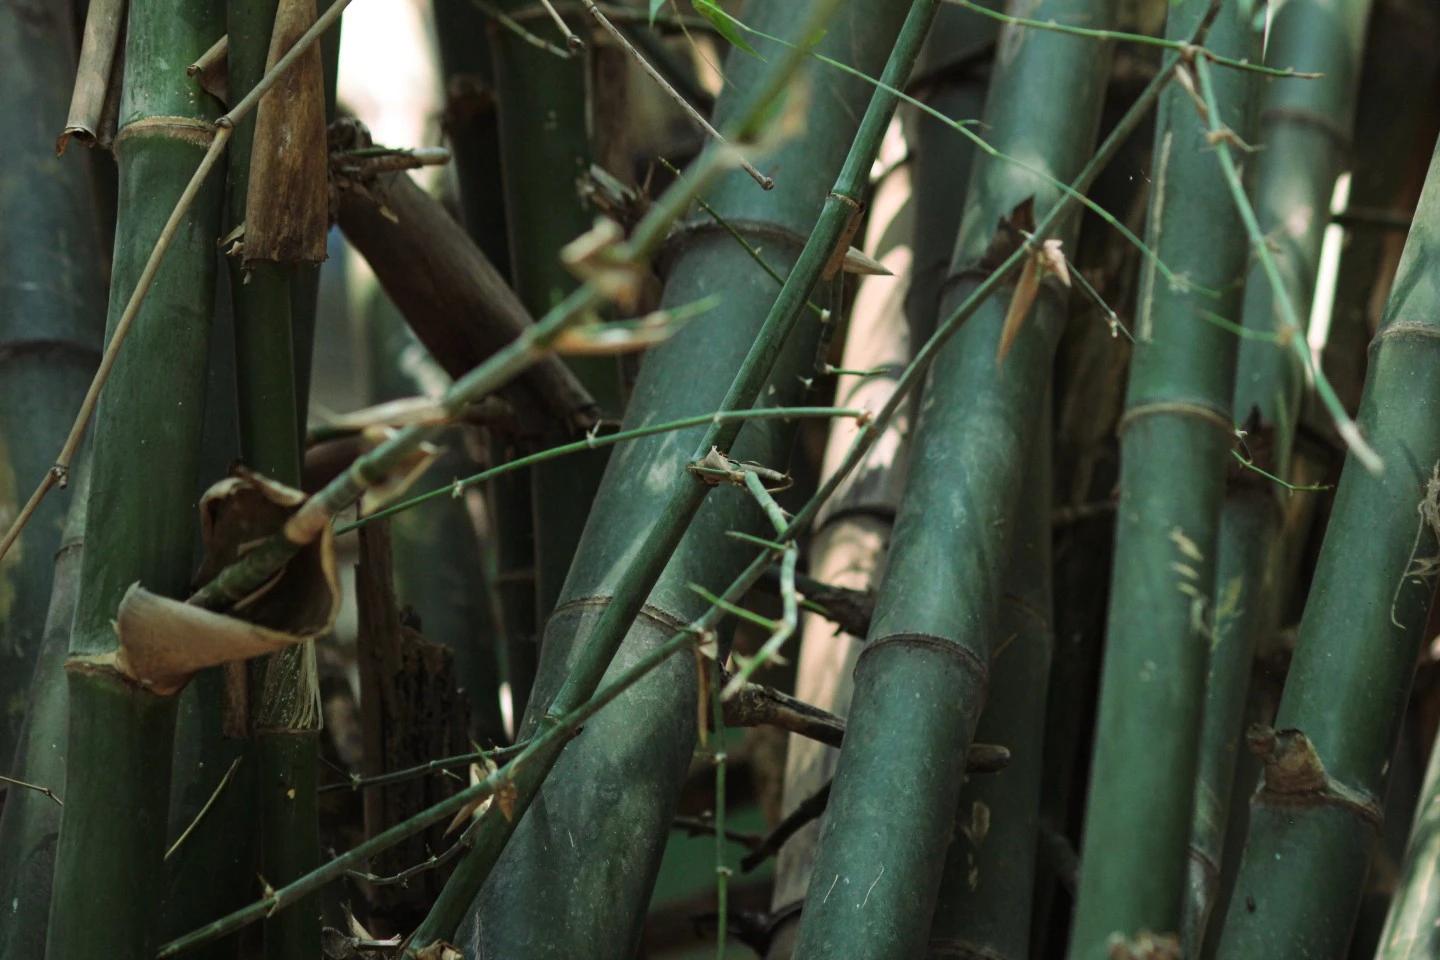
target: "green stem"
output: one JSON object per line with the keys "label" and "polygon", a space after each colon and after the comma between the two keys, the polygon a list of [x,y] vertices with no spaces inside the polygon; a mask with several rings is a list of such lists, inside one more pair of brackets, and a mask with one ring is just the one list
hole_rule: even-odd
{"label": "green stem", "polygon": [[453,497],[468,488],[538,463],[554,460],[571,454],[605,447],[644,437],[710,425],[717,422],[764,420],[787,420],[803,418],[867,418],[866,410],[838,407],[776,407],[725,411],[699,415],[572,442],[524,456],[407,499],[350,523],[337,527],[336,534],[342,534],[440,497]]}
{"label": "green stem", "polygon": [[1299,638],[1275,722],[1279,732],[1251,737],[1267,765],[1261,787],[1252,798],[1249,837],[1220,938],[1218,956],[1225,959],[1281,955],[1333,956],[1344,951],[1357,910],[1388,774],[1421,644],[1433,589],[1440,520],[1440,372],[1440,292],[1433,254],[1440,239],[1440,152],[1435,152],[1380,329],[1372,343],[1370,363],[1358,419],[1386,465],[1378,476],[1353,451],[1345,464],[1301,623]]}
{"label": "green stem", "polygon": [[[1082,850],[1112,850],[1109,856],[1083,858],[1071,951],[1085,960],[1106,956],[1111,944],[1142,935],[1175,936],[1180,931],[1207,660],[1214,615],[1212,591],[1220,513],[1233,435],[1230,408],[1239,339],[1216,325],[1197,322],[1197,312],[1212,308],[1225,315],[1237,311],[1247,264],[1243,225],[1225,194],[1225,182],[1188,92],[1173,86],[1159,109],[1153,158],[1148,235],[1159,253],[1199,283],[1225,293],[1214,303],[1165,284],[1152,268],[1142,271],[1131,369],[1121,431],[1121,479],[1101,689]],[[1223,5],[1208,41],[1218,50],[1244,58],[1260,44],[1242,4]],[[1212,107],[1211,122],[1247,128],[1253,79],[1247,72],[1226,73],[1225,104]],[[1168,37],[1185,38],[1208,10],[1208,0],[1182,0],[1169,8]],[[1148,800],[1139,810],[1125,804],[1137,792]]]}
{"label": "green stem", "polygon": [[[194,189],[186,184],[214,158],[210,120],[218,107],[173,65],[191,62],[220,33],[221,9],[217,3],[139,0],[130,6],[118,152],[120,199],[109,317],[113,385],[97,408],[92,463],[96,474],[110,479],[90,487],[84,556],[67,668],[70,694],[69,767],[106,774],[67,778],[47,947],[49,954],[79,960],[150,960],[163,892],[168,801],[176,700],[142,690],[104,663],[118,648],[114,620],[122,594],[136,581],[165,596],[183,595],[190,580],[208,340],[214,296],[215,248],[222,197],[218,182]],[[168,255],[158,268],[151,244],[174,224]],[[123,324],[131,322],[128,351],[113,352]],[[194,199],[187,215],[172,215],[182,194]],[[143,303],[137,297],[146,278],[153,278]]]}

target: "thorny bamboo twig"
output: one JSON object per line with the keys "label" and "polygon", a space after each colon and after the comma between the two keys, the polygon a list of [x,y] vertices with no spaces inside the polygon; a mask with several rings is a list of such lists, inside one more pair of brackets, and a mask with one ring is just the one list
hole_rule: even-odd
{"label": "thorny bamboo twig", "polygon": [[0,782],[30,790],[40,793],[48,797],[58,805],[64,807],[61,798],[50,788],[0,774]]}
{"label": "thorny bamboo twig", "polygon": [[[1174,286],[1211,297],[1216,293],[1187,281],[1185,277],[1172,271],[1138,235],[1116,217],[1074,187],[1059,180],[1037,167],[997,149],[969,127],[980,122],[973,120],[954,120],[932,106],[845,63],[811,50],[804,50],[806,55],[824,64],[887,92],[961,134],[986,155],[1024,170],[1084,206],[1114,229]],[[717,7],[719,13],[741,30],[787,48],[800,49],[798,45],[750,26]],[[1176,67],[1172,65],[1162,68],[1156,75],[1168,81]],[[1184,54],[1172,54],[1178,63]],[[1037,243],[1027,249],[1038,249]]]}
{"label": "thorny bamboo twig", "polygon": [[489,750],[476,751],[433,760],[414,766],[367,777],[351,774],[345,781],[320,786],[316,792],[323,793],[344,790],[356,791],[413,779],[451,767],[465,765],[486,759],[493,761],[508,759],[521,753],[529,741],[522,741],[511,746]]}
{"label": "thorny bamboo twig", "polygon": [[[668,82],[661,72],[648,61],[611,22],[592,0],[581,0],[589,13],[632,60],[654,81],[664,94],[679,106],[693,122],[697,124],[710,138],[723,143],[725,139],[714,126]],[[741,168],[766,191],[773,189],[774,179],[762,173],[747,160],[741,160]]]}
{"label": "thorny bamboo twig", "polygon": [[589,435],[585,439],[554,447],[515,459],[410,498],[337,528],[337,534],[344,533],[442,496],[457,496],[466,489],[510,472],[567,455],[600,448],[647,436],[721,422],[773,419],[847,417],[862,421],[869,416],[868,411],[856,408],[822,407],[779,407],[741,410],[700,415],[601,436]]}
{"label": "thorny bamboo twig", "polygon": [[1237,210],[1250,237],[1251,245],[1281,308],[1281,317],[1285,327],[1282,338],[1291,346],[1310,378],[1316,392],[1348,449],[1371,474],[1377,475],[1384,469],[1383,461],[1363,436],[1314,358],[1288,286],[1284,281],[1245,190],[1244,184],[1232,154],[1232,143],[1239,139],[1221,123],[1219,109],[1207,57],[1192,57],[1202,99],[1207,107],[1202,118],[1209,125],[1209,138],[1216,147],[1216,154]]}
{"label": "thorny bamboo twig", "polygon": [[1176,51],[1188,57],[1199,57],[1224,67],[1257,73],[1270,77],[1301,79],[1318,79],[1324,74],[1298,71],[1293,68],[1277,68],[1221,55],[1192,43],[1147,35],[1061,24],[1053,20],[1044,21],[1014,16],[976,4],[970,0],[943,0],[941,1],[1004,23],[1031,29],[1044,30],[1104,41],[1126,42],[1159,47]]}
{"label": "thorny bamboo twig", "polygon": [[0,560],[4,557],[49,490],[55,486],[65,486],[71,464],[128,333],[171,244],[202,185],[224,151],[237,123],[252,111],[264,95],[339,17],[352,0],[335,1],[275,64],[246,96],[228,112],[217,119],[212,139],[194,174],[177,201],[150,253],[112,334],[71,429],[54,464],[47,472],[0,542]]}

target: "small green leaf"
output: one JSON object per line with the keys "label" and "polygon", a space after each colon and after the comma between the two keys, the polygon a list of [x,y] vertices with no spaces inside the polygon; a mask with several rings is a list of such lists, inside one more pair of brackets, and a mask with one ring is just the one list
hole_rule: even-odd
{"label": "small green leaf", "polygon": [[665,5],[668,0],[649,0],[649,23],[652,28],[654,26],[656,18]]}
{"label": "small green leaf", "polygon": [[743,37],[738,27],[738,22],[725,11],[713,0],[692,0],[692,4],[697,13],[707,19],[726,40],[736,47],[752,55],[759,57],[758,51]]}

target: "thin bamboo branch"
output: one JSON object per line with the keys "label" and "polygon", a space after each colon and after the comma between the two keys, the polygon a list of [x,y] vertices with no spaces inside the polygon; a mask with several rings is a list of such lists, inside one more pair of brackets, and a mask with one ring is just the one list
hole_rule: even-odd
{"label": "thin bamboo branch", "polygon": [[1299,71],[1292,67],[1276,68],[1253,62],[1246,58],[1230,57],[1186,41],[1118,31],[1098,29],[1009,15],[966,0],[944,0],[942,1],[998,21],[1026,28],[1064,33],[1098,40],[1133,43],[1177,51],[1188,57],[1201,57],[1217,65],[1276,78],[1317,79],[1324,77],[1323,73]]}

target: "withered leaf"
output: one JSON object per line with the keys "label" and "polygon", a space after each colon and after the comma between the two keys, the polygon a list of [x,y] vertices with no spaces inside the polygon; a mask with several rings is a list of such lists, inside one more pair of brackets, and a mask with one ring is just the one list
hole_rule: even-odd
{"label": "withered leaf", "polygon": [[1040,271],[1038,260],[1033,257],[1026,257],[1021,273],[1007,311],[996,352],[996,364],[1001,364],[1012,347],[1031,309],[1039,289]]}

